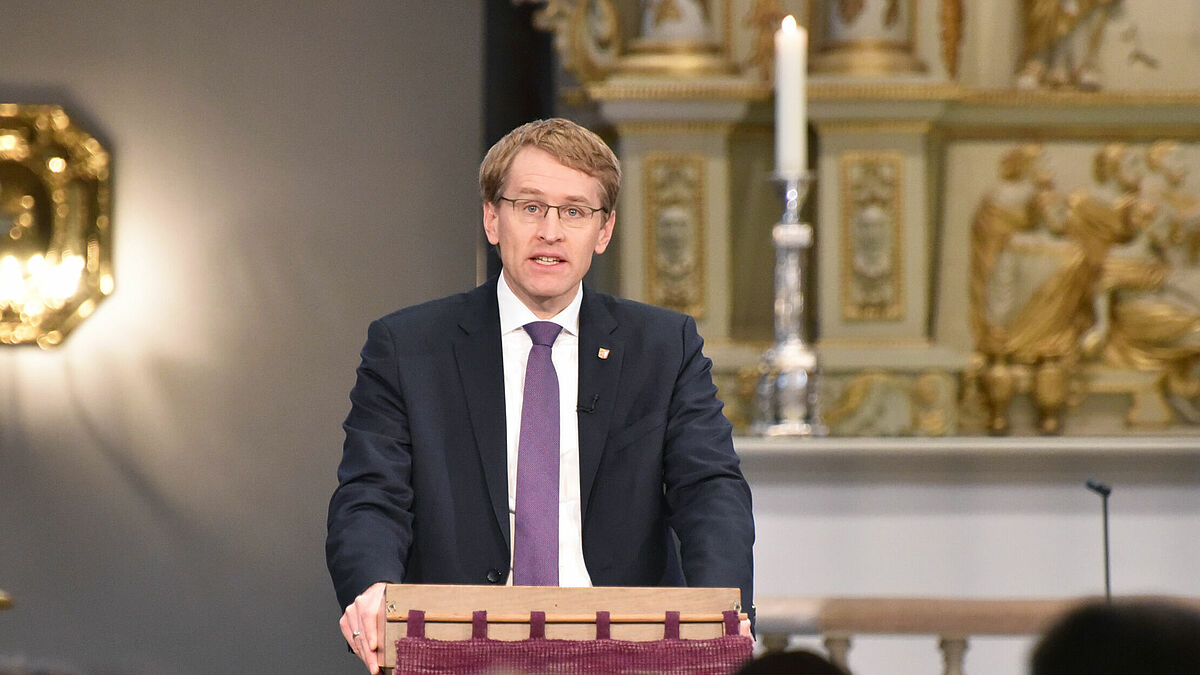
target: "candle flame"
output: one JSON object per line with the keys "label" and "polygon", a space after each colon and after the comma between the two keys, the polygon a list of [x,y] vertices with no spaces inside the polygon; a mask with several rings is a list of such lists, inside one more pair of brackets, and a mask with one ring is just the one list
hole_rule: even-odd
{"label": "candle flame", "polygon": [[786,32],[795,32],[797,29],[797,22],[793,15],[788,14],[782,21],[781,29]]}

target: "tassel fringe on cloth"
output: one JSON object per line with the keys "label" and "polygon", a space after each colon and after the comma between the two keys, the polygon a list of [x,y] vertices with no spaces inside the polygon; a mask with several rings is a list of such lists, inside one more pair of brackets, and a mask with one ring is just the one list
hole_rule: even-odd
{"label": "tassel fringe on cloth", "polygon": [[530,639],[517,641],[492,640],[487,637],[487,612],[473,612],[473,637],[468,640],[445,641],[426,638],[424,611],[413,610],[409,613],[406,637],[396,641],[396,675],[459,674],[502,675],[605,673],[627,675],[646,673],[689,675],[731,675],[752,656],[752,640],[738,633],[738,614],[732,611],[724,612],[725,635],[715,639],[685,640],[679,638],[680,612],[666,612],[664,640],[642,642],[609,639],[609,612],[597,612],[597,640],[545,639],[545,612],[531,612]]}

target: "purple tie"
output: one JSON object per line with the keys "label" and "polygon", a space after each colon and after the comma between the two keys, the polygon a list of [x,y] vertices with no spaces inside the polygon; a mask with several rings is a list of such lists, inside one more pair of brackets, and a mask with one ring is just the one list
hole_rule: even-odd
{"label": "purple tie", "polygon": [[540,321],[524,325],[533,342],[528,358],[525,378],[518,451],[514,548],[514,585],[558,585],[560,399],[558,381],[551,357],[552,346],[561,329],[557,323]]}

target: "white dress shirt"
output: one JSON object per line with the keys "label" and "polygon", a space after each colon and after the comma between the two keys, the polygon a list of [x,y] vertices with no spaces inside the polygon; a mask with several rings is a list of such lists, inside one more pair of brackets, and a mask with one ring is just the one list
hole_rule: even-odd
{"label": "white dress shirt", "polygon": [[[578,383],[579,314],[582,298],[582,283],[573,300],[562,312],[546,320],[559,324],[563,329],[552,346],[552,361],[558,378],[560,399],[559,552],[559,586],[592,586],[582,553],[580,479],[579,471]],[[504,366],[504,385],[506,408],[508,502],[510,533],[514,532],[518,453],[526,365],[533,341],[522,327],[527,323],[541,320],[518,299],[507,284],[502,270],[497,287],[497,291]],[[507,584],[512,584],[512,552],[510,546],[510,572]]]}

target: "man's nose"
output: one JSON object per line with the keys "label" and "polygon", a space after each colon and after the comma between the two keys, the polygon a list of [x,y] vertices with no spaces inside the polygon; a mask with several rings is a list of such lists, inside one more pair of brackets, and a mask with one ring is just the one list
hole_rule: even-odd
{"label": "man's nose", "polygon": [[544,240],[555,241],[562,238],[564,230],[562,226],[560,213],[558,209],[554,208],[548,208],[541,221],[538,225],[537,235]]}

